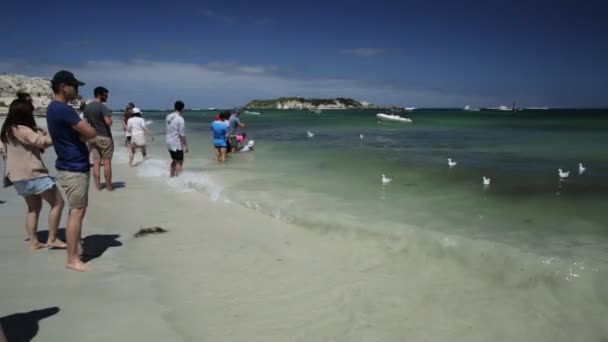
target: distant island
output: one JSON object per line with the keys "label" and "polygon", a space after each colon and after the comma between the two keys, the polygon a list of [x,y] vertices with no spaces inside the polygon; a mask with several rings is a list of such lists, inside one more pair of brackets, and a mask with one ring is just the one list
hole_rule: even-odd
{"label": "distant island", "polygon": [[368,102],[345,98],[322,99],[316,98],[288,97],[281,97],[276,99],[262,100],[252,100],[243,107],[249,109],[304,109],[315,110],[338,109],[359,109],[378,108],[378,107]]}

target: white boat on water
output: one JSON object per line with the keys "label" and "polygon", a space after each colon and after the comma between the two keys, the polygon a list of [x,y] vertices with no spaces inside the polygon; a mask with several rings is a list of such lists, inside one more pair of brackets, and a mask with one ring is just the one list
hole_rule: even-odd
{"label": "white boat on water", "polygon": [[255,115],[261,115],[261,113],[260,112],[248,111],[244,111],[244,114]]}
{"label": "white boat on water", "polygon": [[503,105],[499,105],[501,106],[495,107],[483,108],[484,110],[497,111],[514,111],[514,109]]}
{"label": "white boat on water", "polygon": [[208,110],[214,110],[217,108],[213,107],[209,107]]}
{"label": "white boat on water", "polygon": [[412,111],[416,110],[416,107],[404,107],[404,110],[407,111]]}
{"label": "white boat on water", "polygon": [[408,123],[412,123],[412,121],[410,118],[404,117],[397,115],[387,114],[383,113],[379,113],[375,116],[380,120],[382,121],[399,122]]}
{"label": "white boat on water", "polygon": [[322,110],[320,109],[309,109],[309,111],[317,114],[321,114],[322,112]]}
{"label": "white boat on water", "polygon": [[480,111],[480,109],[471,107],[472,106],[466,105],[464,108],[465,111]]}

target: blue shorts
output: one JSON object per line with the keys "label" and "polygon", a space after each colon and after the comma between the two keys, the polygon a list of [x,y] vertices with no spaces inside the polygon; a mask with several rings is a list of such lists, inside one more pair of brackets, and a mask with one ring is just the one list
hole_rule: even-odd
{"label": "blue shorts", "polygon": [[13,184],[16,190],[19,195],[25,197],[34,195],[38,195],[48,190],[53,188],[55,186],[55,182],[52,178],[48,176],[44,176],[44,177],[33,179],[14,182]]}

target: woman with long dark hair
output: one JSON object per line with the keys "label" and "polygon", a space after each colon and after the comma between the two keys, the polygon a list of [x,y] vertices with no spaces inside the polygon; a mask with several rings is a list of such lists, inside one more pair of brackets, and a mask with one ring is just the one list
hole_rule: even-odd
{"label": "woman with long dark hair", "polygon": [[[26,230],[29,240],[31,249],[35,250],[46,247],[65,248],[66,244],[57,238],[57,232],[64,204],[61,194],[55,185],[55,181],[48,175],[48,171],[41,158],[44,149],[52,145],[50,137],[45,131],[37,127],[33,114],[34,109],[31,103],[24,99],[16,99],[11,103],[7,117],[0,131],[0,137],[5,153],[5,168],[4,179],[5,187],[13,184],[18,194],[24,197],[27,205],[26,222]],[[39,215],[42,205],[42,200],[48,202],[51,207],[48,219],[49,231],[47,243],[42,245],[37,236],[37,230]]]}

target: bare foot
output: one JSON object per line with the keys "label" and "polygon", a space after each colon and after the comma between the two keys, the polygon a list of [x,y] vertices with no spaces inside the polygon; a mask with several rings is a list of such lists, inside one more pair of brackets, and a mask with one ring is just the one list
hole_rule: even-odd
{"label": "bare foot", "polygon": [[31,251],[35,251],[40,249],[45,248],[45,245],[38,241],[35,242],[30,244],[30,249]]}
{"label": "bare foot", "polygon": [[84,263],[80,261],[76,261],[76,262],[67,263],[65,266],[66,268],[81,272],[88,272],[92,270],[89,266]]}
{"label": "bare foot", "polygon": [[63,249],[67,248],[67,244],[64,242],[58,239],[57,239],[53,241],[47,241],[46,246],[50,248],[58,248]]}
{"label": "bare foot", "polygon": [[109,186],[107,188],[106,186],[106,191],[110,192],[114,190],[113,187]]}

